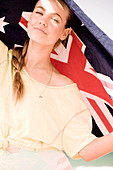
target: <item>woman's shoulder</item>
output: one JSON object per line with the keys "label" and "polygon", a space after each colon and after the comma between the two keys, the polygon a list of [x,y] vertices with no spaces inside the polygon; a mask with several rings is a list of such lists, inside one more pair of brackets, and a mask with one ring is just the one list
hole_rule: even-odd
{"label": "woman's shoulder", "polygon": [[70,85],[74,83],[71,79],[64,75],[59,72],[55,69],[53,72],[52,84],[55,86],[59,86],[57,87],[62,86]]}
{"label": "woman's shoulder", "polygon": [[71,79],[64,75],[60,74],[59,77],[59,85],[64,86],[69,85],[74,83]]}

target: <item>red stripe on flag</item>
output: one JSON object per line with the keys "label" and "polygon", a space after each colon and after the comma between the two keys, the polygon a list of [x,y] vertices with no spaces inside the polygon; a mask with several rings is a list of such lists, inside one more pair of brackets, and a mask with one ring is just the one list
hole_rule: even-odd
{"label": "red stripe on flag", "polygon": [[95,101],[89,98],[88,99],[88,100],[98,115],[101,120],[108,131],[110,134],[113,130],[113,128],[103,113]]}
{"label": "red stripe on flag", "polygon": [[22,23],[27,29],[27,25],[28,21],[22,16],[21,15],[20,23]]}

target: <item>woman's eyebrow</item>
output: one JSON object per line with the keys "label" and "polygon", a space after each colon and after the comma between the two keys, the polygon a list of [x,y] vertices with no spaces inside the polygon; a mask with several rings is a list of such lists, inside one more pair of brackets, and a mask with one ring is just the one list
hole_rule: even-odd
{"label": "woman's eyebrow", "polygon": [[35,8],[39,8],[45,11],[45,7],[44,9],[42,6],[38,6]]}
{"label": "woman's eyebrow", "polygon": [[[36,9],[38,8],[39,9],[43,9],[41,10],[46,11],[46,9],[41,6],[37,6]],[[55,15],[56,15],[61,18],[62,21],[62,17],[60,15],[60,13],[59,15],[56,11],[55,13],[52,14]]]}

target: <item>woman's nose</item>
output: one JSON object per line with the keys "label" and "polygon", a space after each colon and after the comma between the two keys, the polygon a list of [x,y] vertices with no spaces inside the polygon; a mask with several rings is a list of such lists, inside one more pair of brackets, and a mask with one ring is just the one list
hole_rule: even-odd
{"label": "woman's nose", "polygon": [[47,25],[47,20],[43,18],[44,19],[40,19],[39,24],[40,25],[44,27],[47,27],[48,23]]}

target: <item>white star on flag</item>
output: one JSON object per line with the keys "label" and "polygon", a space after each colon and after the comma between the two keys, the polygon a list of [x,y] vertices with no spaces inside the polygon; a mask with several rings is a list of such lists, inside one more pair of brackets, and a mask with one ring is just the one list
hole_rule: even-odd
{"label": "white star on flag", "polygon": [[3,18],[0,18],[0,31],[4,33],[5,33],[4,26],[10,24],[8,22],[4,22],[5,17],[1,17]]}

